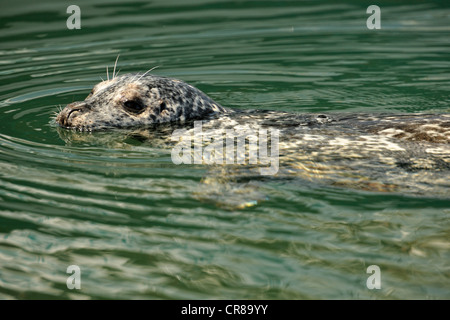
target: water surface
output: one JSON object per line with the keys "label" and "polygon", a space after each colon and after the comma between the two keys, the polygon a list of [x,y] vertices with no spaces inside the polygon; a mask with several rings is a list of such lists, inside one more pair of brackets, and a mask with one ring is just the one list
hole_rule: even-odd
{"label": "water surface", "polygon": [[[265,109],[298,112],[450,112],[450,6],[442,1],[381,1],[382,19],[380,31],[366,29],[368,1],[252,1],[226,2],[205,0],[187,1],[77,1],[81,9],[81,30],[68,30],[66,26],[68,2],[2,1],[0,20],[0,299],[111,299],[449,299],[450,198],[365,191],[311,184],[296,180],[267,180],[261,191],[265,200],[244,209],[231,209],[198,198],[202,183],[209,173],[205,166],[174,166],[169,150],[130,139],[111,145],[100,143],[103,133],[91,134],[90,139],[66,141],[52,120],[59,107],[86,97],[93,85],[106,77],[106,65],[111,69],[118,54],[120,73],[142,72],[159,65],[152,73],[179,78],[196,86],[226,107],[245,109]],[[81,290],[69,290],[66,285],[68,265],[78,265],[82,270]],[[368,290],[366,267],[378,264],[382,273],[381,290]]]}

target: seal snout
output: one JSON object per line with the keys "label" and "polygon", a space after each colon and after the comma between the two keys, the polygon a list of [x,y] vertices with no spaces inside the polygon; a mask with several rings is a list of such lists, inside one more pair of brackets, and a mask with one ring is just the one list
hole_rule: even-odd
{"label": "seal snout", "polygon": [[75,102],[70,104],[69,104],[57,115],[56,120],[56,121],[60,126],[65,127],[74,127],[73,121],[77,116],[86,112],[88,108],[85,102]]}

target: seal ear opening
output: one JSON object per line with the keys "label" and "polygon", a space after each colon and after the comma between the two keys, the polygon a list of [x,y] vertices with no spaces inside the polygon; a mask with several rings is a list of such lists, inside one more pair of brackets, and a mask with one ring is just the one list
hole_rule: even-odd
{"label": "seal ear opening", "polygon": [[160,109],[160,113],[167,108],[166,102],[164,100],[162,101],[161,102],[159,108]]}

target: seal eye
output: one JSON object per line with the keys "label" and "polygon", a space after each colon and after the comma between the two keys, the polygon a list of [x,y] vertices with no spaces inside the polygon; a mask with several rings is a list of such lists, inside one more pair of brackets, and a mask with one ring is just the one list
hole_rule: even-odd
{"label": "seal eye", "polygon": [[123,105],[126,110],[131,112],[137,114],[141,113],[145,108],[145,107],[140,101],[132,100],[128,100],[124,102]]}

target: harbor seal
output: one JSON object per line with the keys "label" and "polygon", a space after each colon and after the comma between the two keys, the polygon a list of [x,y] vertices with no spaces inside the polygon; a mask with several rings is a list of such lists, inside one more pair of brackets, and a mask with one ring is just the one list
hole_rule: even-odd
{"label": "harbor seal", "polygon": [[[223,107],[198,89],[180,80],[144,73],[136,73],[117,76],[96,85],[84,101],[69,104],[54,118],[60,127],[82,134],[113,129],[128,129],[133,137],[138,137],[142,140],[171,142],[166,130],[160,131],[160,126],[175,125],[188,129],[187,134],[196,134],[191,122],[202,121],[203,129],[221,134],[227,129],[233,128],[238,131],[258,130],[262,128],[277,128],[280,137],[279,146],[280,169],[273,178],[290,179],[296,176],[308,181],[324,181],[327,185],[352,187],[357,189],[387,192],[396,191],[449,196],[450,184],[450,114],[422,114],[360,113],[298,114],[271,110],[239,110]],[[252,166],[235,166],[218,170],[222,176],[214,181],[248,181],[258,176]],[[225,193],[220,187],[218,193]]]}
{"label": "harbor seal", "polygon": [[[229,115],[237,111],[222,106],[213,100],[200,90],[180,80],[148,74],[135,73],[114,77],[110,80],[103,81],[95,85],[84,101],[69,103],[56,117],[56,121],[61,127],[81,131],[94,131],[115,128],[128,128],[145,127],[168,123],[182,123],[194,120],[205,120],[220,116]],[[302,115],[271,111],[254,111],[253,115],[264,120],[261,124],[281,127],[308,126],[313,127],[317,125],[331,124],[335,127],[339,126],[343,129],[364,129],[364,131],[406,140],[436,142],[450,145],[450,114],[444,114],[321,114],[306,114]],[[252,114],[248,112],[237,113],[243,115],[248,120]]]}

